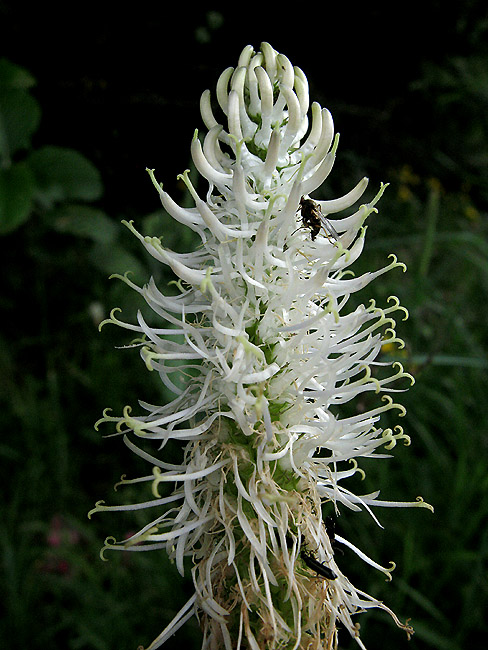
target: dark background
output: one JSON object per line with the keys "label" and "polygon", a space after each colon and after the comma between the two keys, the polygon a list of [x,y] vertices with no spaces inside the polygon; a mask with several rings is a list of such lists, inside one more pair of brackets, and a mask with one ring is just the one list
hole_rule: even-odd
{"label": "dark background", "polygon": [[[462,133],[442,133],[435,107],[435,87],[415,89],[415,83],[422,79],[425,64],[441,64],[456,56],[466,56],[479,49],[483,34],[484,9],[482,2],[451,3],[415,0],[405,5],[393,2],[305,4],[298,9],[257,6],[239,10],[194,6],[190,9],[177,3],[120,3],[102,2],[64,3],[33,3],[27,8],[17,3],[0,3],[2,53],[31,71],[38,81],[36,93],[44,109],[38,139],[79,149],[101,169],[105,184],[105,203],[110,209],[140,213],[154,206],[144,168],[159,168],[169,183],[188,165],[188,149],[194,128],[202,128],[197,105],[201,93],[206,88],[214,89],[219,73],[235,63],[243,47],[267,41],[305,71],[311,85],[310,97],[331,110],[342,136],[341,147],[376,163],[379,168],[408,163],[432,176],[442,164],[435,157],[434,139],[440,140],[448,155],[458,150]],[[459,183],[457,169],[451,169],[448,180]]]}
{"label": "dark background", "polygon": [[[368,650],[391,648],[459,650],[485,648],[488,573],[487,394],[486,372],[488,281],[487,207],[488,195],[488,19],[485,1],[452,3],[430,0],[410,2],[262,4],[195,7],[182,3],[0,3],[0,56],[28,70],[37,81],[31,92],[41,106],[41,122],[32,139],[32,150],[47,145],[76,149],[92,162],[101,176],[104,191],[92,205],[110,220],[117,234],[110,247],[59,227],[59,217],[37,204],[27,222],[0,238],[2,271],[0,352],[2,432],[0,451],[5,516],[0,537],[3,563],[2,586],[6,609],[0,631],[5,647],[122,650],[151,642],[193,591],[161,554],[111,554],[109,563],[101,563],[97,553],[107,533],[121,537],[137,525],[131,518],[97,515],[88,523],[85,514],[99,498],[114,503],[110,488],[124,472],[133,477],[148,470],[114,438],[103,439],[92,425],[108,405],[118,414],[124,405],[169,398],[132,352],[113,349],[129,339],[110,326],[97,333],[95,312],[119,305],[130,322],[137,303],[125,286],[106,279],[122,255],[142,283],[150,272],[164,285],[169,278],[146,257],[119,222],[131,218],[147,230],[163,228],[168,247],[190,249],[193,242],[158,213],[159,201],[144,168],[155,168],[157,177],[180,203],[186,199],[176,177],[192,164],[188,152],[195,127],[204,130],[197,107],[203,89],[214,89],[220,72],[236,63],[243,46],[267,41],[304,71],[309,81],[311,99],[330,109],[341,138],[337,161],[326,190],[335,195],[348,191],[365,174],[371,178],[370,198],[382,180],[391,183],[369,228],[363,263],[365,269],[381,267],[392,250],[410,267],[406,276],[396,271],[376,285],[374,297],[383,302],[394,293],[410,311],[410,321],[399,328],[408,345],[401,362],[416,376],[417,386],[399,400],[409,408],[405,426],[413,447],[394,449],[394,460],[366,467],[372,484],[358,488],[360,494],[382,487],[381,499],[414,500],[419,493],[437,508],[433,517],[425,509],[380,512],[383,531],[366,515],[345,516],[340,531],[382,564],[397,561],[392,584],[345,554],[353,581],[391,606],[403,620],[411,615],[416,634],[409,643],[381,612],[359,617]],[[190,623],[166,647],[200,647],[197,626]],[[343,631],[339,646],[345,650],[357,646]],[[120,500],[144,500],[129,487]]]}

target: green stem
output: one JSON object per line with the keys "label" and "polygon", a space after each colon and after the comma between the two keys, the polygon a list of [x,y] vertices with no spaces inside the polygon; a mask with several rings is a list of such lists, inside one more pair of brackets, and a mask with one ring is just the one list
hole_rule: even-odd
{"label": "green stem", "polygon": [[427,276],[432,256],[436,231],[437,222],[439,213],[440,197],[440,191],[438,187],[434,186],[431,189],[427,204],[426,211],[427,225],[423,244],[423,248],[418,270],[418,277],[420,281]]}

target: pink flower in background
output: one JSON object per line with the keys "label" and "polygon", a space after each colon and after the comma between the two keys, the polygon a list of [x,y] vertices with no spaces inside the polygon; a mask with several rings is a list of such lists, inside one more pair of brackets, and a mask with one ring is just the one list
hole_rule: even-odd
{"label": "pink flower in background", "polygon": [[61,515],[56,514],[51,519],[46,536],[47,549],[44,558],[40,564],[40,572],[64,575],[69,575],[71,572],[71,566],[69,561],[66,557],[72,552],[72,547],[76,545],[81,541],[81,537],[78,531],[74,528],[67,524]]}

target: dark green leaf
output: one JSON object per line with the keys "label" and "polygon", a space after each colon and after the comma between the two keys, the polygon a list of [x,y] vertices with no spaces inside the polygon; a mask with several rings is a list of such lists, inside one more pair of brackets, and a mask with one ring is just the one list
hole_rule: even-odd
{"label": "dark green leaf", "polygon": [[0,160],[4,166],[10,165],[11,158],[17,151],[29,148],[32,134],[37,130],[39,124],[41,112],[37,101],[24,90],[17,88],[2,88],[0,95]]}
{"label": "dark green leaf", "polygon": [[0,169],[0,233],[3,234],[12,231],[26,221],[32,209],[32,200],[34,192],[34,184],[32,176],[29,169],[25,163],[19,163],[6,169]]}
{"label": "dark green leaf", "polygon": [[34,78],[26,69],[11,62],[5,58],[1,58],[0,61],[0,88],[11,88],[26,89],[33,86],[37,83]]}
{"label": "dark green leaf", "polygon": [[49,219],[53,226],[57,231],[91,239],[97,242],[104,244],[110,243],[114,241],[120,226],[112,220],[101,210],[89,206],[68,204],[70,205],[62,205],[46,215]]}
{"label": "dark green leaf", "polygon": [[39,190],[37,197],[46,207],[50,207],[57,202],[72,200],[92,201],[100,198],[103,192],[103,188],[100,175],[95,166],[80,153],[72,149],[53,146],[45,146],[31,154],[28,160],[37,181]]}
{"label": "dark green leaf", "polygon": [[131,280],[138,281],[145,279],[147,275],[142,264],[138,261],[136,257],[119,245],[108,245],[96,244],[91,251],[89,257],[96,268],[108,274],[112,274],[117,273],[122,275],[126,272],[131,271]]}

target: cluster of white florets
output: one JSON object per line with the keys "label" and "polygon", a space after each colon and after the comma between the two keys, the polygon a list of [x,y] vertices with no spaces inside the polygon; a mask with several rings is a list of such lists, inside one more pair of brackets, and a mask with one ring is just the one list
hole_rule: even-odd
{"label": "cluster of white florets", "polygon": [[[323,523],[322,506],[337,514],[343,505],[352,510],[388,505],[426,505],[420,500],[409,504],[378,501],[378,493],[358,496],[342,485],[345,480],[360,471],[359,458],[376,456],[380,447],[392,448],[398,439],[408,440],[401,428],[383,429],[379,424],[382,413],[390,409],[405,410],[388,395],[394,382],[412,379],[397,362],[388,375],[378,358],[385,343],[403,344],[396,336],[392,313],[402,309],[394,296],[383,309],[373,302],[348,310],[348,298],[387,271],[401,266],[393,255],[386,267],[355,277],[349,268],[364,249],[365,223],[385,189],[383,185],[369,202],[343,218],[330,217],[358,202],[369,182],[365,177],[346,195],[336,200],[305,202],[325,181],[332,168],[338,144],[329,110],[312,103],[310,125],[307,77],[265,43],[259,52],[244,48],[236,68],[228,68],[218,80],[216,96],[222,119],[215,117],[209,91],[202,95],[201,112],[208,133],[194,136],[190,149],[196,169],[209,184],[205,198],[201,198],[186,172],[181,177],[194,201],[192,209],[178,206],[149,171],[167,214],[197,233],[202,243],[195,252],[180,254],[165,248],[163,238],[143,237],[131,223],[126,224],[155,259],[170,267],[177,277],[178,295],[165,295],[152,279],[142,288],[126,277],[120,278],[141,295],[161,321],[161,327],[150,326],[139,312],[134,325],[117,319],[114,310],[108,320],[139,334],[142,359],[176,397],[168,404],[157,406],[140,402],[142,412],[135,417],[128,406],[120,418],[105,414],[101,421],[113,421],[129,447],[153,466],[152,474],[122,483],[151,482],[153,499],[124,506],[105,506],[101,501],[93,511],[156,508],[159,514],[127,541],[108,539],[104,548],[133,551],[164,548],[182,575],[191,570],[196,593],[149,648],[157,648],[195,613],[199,617],[204,634],[203,648],[334,648],[337,642],[336,624],[339,620],[363,646],[351,616],[369,607],[388,608],[353,586],[335,560],[334,545],[345,544],[370,564],[390,576],[389,572]],[[341,416],[341,406],[366,392],[383,394],[377,408]],[[184,442],[180,465],[165,463],[164,448],[169,439]],[[134,443],[133,438],[159,442],[156,456]],[[169,496],[161,497],[159,491],[164,482],[178,485]]]}

